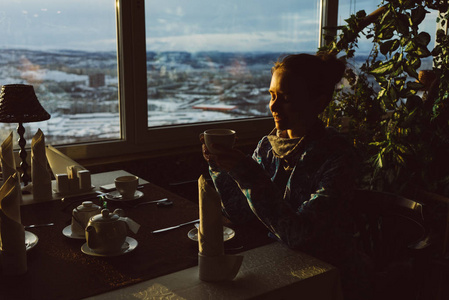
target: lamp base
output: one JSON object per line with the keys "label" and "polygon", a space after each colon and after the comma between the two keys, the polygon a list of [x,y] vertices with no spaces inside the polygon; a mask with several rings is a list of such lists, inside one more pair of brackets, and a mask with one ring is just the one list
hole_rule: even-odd
{"label": "lamp base", "polygon": [[27,155],[25,147],[26,143],[26,141],[24,137],[25,129],[22,123],[19,123],[18,127],[17,128],[17,132],[19,135],[18,143],[20,147],[19,156],[20,156],[22,161],[21,160],[20,166],[22,170],[21,179],[21,183],[22,181],[25,187],[30,181],[30,178],[28,174],[28,167],[29,167],[26,160]]}

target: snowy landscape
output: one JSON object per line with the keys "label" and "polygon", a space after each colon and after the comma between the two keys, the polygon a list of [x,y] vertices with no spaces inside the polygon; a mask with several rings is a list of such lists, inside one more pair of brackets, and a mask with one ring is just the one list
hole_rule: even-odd
{"label": "snowy landscape", "polygon": [[[148,126],[153,127],[266,116],[270,115],[268,105],[270,97],[268,91],[271,75],[271,67],[282,53],[262,52],[231,53],[212,51],[214,52],[147,52],[147,62]],[[116,52],[94,52],[61,50],[57,51],[40,51],[9,49],[3,49],[0,53],[0,84],[32,84],[42,105],[52,116],[48,121],[24,124],[28,141],[40,127],[46,135],[47,142],[53,145],[115,139],[120,137],[117,66]],[[2,140],[12,131],[16,130],[17,124],[0,124],[0,136]],[[365,57],[355,58],[354,67],[359,67]],[[422,64],[431,68],[431,61]]]}
{"label": "snowy landscape", "polygon": [[[191,53],[185,52],[147,52],[148,126],[152,127],[262,116],[267,116],[269,96],[268,89],[271,75],[270,70],[273,63],[279,57],[280,53],[232,53],[210,52]],[[42,122],[25,124],[27,140],[40,128],[45,132],[48,143],[55,144],[85,142],[119,138],[118,82],[116,53],[112,52],[58,51],[40,51],[9,49],[3,49],[0,53],[0,84],[28,84],[33,85],[38,98],[42,105],[51,115],[50,120]],[[17,124],[0,124],[2,140],[16,128]]]}

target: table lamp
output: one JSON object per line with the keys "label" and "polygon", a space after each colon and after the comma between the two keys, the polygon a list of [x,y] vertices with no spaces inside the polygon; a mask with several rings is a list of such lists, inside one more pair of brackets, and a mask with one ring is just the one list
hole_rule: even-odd
{"label": "table lamp", "polygon": [[40,104],[35,93],[33,86],[22,84],[10,84],[8,85],[3,85],[0,94],[0,122],[7,123],[18,123],[17,132],[19,135],[18,143],[20,147],[19,156],[21,157],[22,161],[20,165],[22,172],[21,179],[25,187],[30,180],[28,173],[28,165],[26,161],[27,154],[25,149],[26,141],[24,137],[25,129],[22,123],[43,121],[49,119],[50,115]]}

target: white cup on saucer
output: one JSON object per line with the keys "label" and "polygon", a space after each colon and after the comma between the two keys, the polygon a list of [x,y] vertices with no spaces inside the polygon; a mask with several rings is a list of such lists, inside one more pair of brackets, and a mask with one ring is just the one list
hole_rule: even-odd
{"label": "white cup on saucer", "polygon": [[138,182],[139,178],[137,176],[131,175],[129,176],[121,176],[116,178],[114,182],[115,182],[115,186],[117,190],[122,196],[123,199],[133,199],[138,186]]}

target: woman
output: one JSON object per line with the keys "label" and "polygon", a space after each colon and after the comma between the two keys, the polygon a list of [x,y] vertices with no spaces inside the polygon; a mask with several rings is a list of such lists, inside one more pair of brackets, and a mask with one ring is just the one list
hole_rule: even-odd
{"label": "woman", "polygon": [[[234,223],[242,223],[256,217],[267,227],[272,235],[292,248],[301,250],[326,260],[340,267],[343,273],[345,289],[355,289],[349,278],[358,273],[359,265],[353,240],[356,231],[353,225],[349,203],[347,199],[351,197],[357,173],[358,159],[352,146],[334,128],[325,128],[318,116],[332,100],[335,85],[340,81],[345,70],[345,64],[333,56],[321,55],[296,54],[287,56],[272,67],[272,77],[269,91],[271,95],[270,107],[276,127],[269,135],[262,138],[251,158],[235,149],[219,156],[211,154],[203,143],[203,155],[210,166],[210,174],[221,197],[225,215]],[[219,149],[218,144],[211,147]]]}

